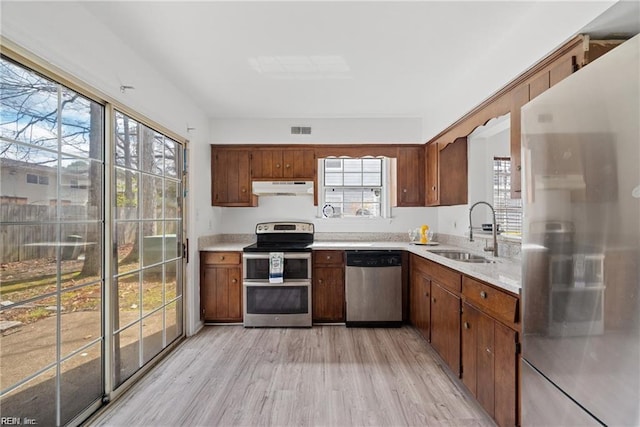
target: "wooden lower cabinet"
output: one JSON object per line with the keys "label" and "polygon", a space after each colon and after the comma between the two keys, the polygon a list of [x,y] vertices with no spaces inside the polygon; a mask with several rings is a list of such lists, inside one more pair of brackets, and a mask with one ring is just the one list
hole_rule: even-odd
{"label": "wooden lower cabinet", "polygon": [[409,310],[410,316],[410,321],[428,342],[430,338],[431,307],[430,303],[431,295],[431,281],[428,275],[425,274],[421,267],[424,262],[422,258],[416,255],[411,255],[410,262],[410,306]]}
{"label": "wooden lower cabinet", "polygon": [[344,251],[331,251],[319,250],[313,252],[312,293],[312,322],[322,323],[345,322],[345,286],[344,277],[345,273],[344,264]]}
{"label": "wooden lower cabinet", "polygon": [[460,372],[460,326],[461,322],[460,311],[461,298],[449,291],[439,283],[431,280],[431,344],[450,368],[454,374],[459,376]]}
{"label": "wooden lower cabinet", "polygon": [[201,252],[200,300],[201,304],[201,318],[206,322],[243,322],[242,298],[242,277],[241,254],[234,252]]}
{"label": "wooden lower cabinet", "polygon": [[517,332],[499,322],[468,303],[463,303],[462,324],[462,381],[483,407],[492,417],[499,426],[517,426],[517,365],[518,361],[517,346]]}

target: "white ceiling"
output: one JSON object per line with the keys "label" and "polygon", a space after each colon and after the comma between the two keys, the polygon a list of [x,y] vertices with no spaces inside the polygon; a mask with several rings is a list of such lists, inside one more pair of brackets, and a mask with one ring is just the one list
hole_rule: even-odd
{"label": "white ceiling", "polygon": [[432,117],[461,115],[569,38],[615,2],[586,1],[536,2],[512,1],[310,2],[127,1],[85,2],[84,6],[141,56],[153,64],[212,118],[275,118]]}

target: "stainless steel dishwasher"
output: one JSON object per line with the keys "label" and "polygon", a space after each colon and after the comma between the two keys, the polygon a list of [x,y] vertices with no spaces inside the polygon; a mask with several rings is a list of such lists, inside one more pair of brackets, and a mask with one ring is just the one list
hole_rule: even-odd
{"label": "stainless steel dishwasher", "polygon": [[402,255],[401,251],[367,250],[357,250],[353,251],[346,251],[346,271],[345,276],[346,298],[346,327],[371,326],[396,327],[402,326]]}

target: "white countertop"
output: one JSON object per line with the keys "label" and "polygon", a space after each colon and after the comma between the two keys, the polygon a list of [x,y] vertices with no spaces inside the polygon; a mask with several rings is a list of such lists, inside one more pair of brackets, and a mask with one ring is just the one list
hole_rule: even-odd
{"label": "white countertop", "polygon": [[[496,258],[485,252],[481,253],[456,246],[448,245],[426,246],[412,244],[408,242],[392,241],[315,241],[311,248],[315,250],[372,250],[381,249],[386,250],[391,249],[408,251],[458,271],[462,273],[516,294],[520,294],[521,286],[521,262],[503,258]],[[442,249],[461,250],[477,254],[494,261],[493,263],[468,263],[449,259],[429,251]],[[203,251],[242,251],[243,247],[251,243],[244,242],[229,242],[213,244],[199,249]]]}

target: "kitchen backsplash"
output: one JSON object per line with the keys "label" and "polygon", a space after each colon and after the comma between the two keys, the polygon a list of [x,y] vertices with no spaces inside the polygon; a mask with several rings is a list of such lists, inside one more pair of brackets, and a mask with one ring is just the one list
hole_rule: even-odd
{"label": "kitchen backsplash", "polygon": [[[320,241],[387,241],[408,242],[408,233],[386,233],[382,232],[374,233],[350,232],[315,232],[315,240]],[[490,235],[483,235],[477,236],[474,242],[469,242],[468,238],[460,236],[447,234],[436,234],[433,236],[433,241],[465,248],[473,251],[482,252],[485,247],[492,244]],[[246,234],[219,234],[207,236],[203,236],[198,239],[198,249],[220,243],[242,243],[251,244],[255,239],[255,234]],[[521,242],[498,237],[499,257],[517,260],[521,258]]]}

